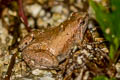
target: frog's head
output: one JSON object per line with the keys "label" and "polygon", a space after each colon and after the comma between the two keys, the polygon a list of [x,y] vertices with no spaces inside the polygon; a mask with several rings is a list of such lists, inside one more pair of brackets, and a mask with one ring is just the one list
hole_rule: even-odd
{"label": "frog's head", "polygon": [[25,38],[21,40],[20,44],[19,45],[19,50],[21,51],[26,48],[26,45],[27,47],[30,43],[31,42],[32,42],[34,38],[32,33],[30,34],[25,36]]}
{"label": "frog's head", "polygon": [[85,32],[87,27],[88,27],[88,23],[89,17],[88,13],[84,12],[76,12],[72,13],[72,16],[70,17],[71,21],[77,21],[76,24],[78,24],[79,29],[78,27],[79,32],[78,30],[79,33],[79,38],[81,43],[83,39],[83,37]]}
{"label": "frog's head", "polygon": [[85,19],[87,16],[88,18],[88,13],[84,12],[73,12],[70,17],[70,19],[74,21],[78,20],[82,20],[81,21]]}

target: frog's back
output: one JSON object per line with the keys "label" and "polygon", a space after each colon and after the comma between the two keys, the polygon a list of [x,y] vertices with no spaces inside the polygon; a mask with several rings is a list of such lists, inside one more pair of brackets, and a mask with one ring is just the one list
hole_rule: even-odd
{"label": "frog's back", "polygon": [[59,27],[53,27],[55,28],[41,29],[36,29],[32,30],[29,34],[25,36],[23,40],[21,41],[19,46],[20,50],[22,50],[26,48],[26,47],[30,49],[31,48],[32,50],[32,48],[36,49],[40,48],[39,49],[43,47],[41,46],[43,46],[47,47],[49,43],[51,43],[52,40],[57,36],[59,31]]}

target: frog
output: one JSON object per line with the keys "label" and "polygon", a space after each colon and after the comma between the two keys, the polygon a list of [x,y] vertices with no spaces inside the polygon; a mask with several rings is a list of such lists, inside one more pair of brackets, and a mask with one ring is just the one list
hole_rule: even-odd
{"label": "frog", "polygon": [[75,45],[81,45],[81,44],[83,40],[84,35],[88,25],[88,20],[89,18],[87,13],[85,12],[74,12],[69,18],[58,26],[50,28],[40,29],[34,29],[27,35],[22,39],[19,45],[19,51],[21,52],[23,59],[26,63],[31,69],[55,69],[59,67],[60,62],[61,62],[66,59],[69,55],[70,51],[74,44]]}

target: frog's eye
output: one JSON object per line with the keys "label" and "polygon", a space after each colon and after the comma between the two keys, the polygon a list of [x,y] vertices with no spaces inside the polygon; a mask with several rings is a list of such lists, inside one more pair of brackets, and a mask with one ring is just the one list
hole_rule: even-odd
{"label": "frog's eye", "polygon": [[33,41],[34,37],[33,37],[29,35],[25,37],[21,42],[19,46],[19,49],[22,50],[27,46]]}
{"label": "frog's eye", "polygon": [[81,23],[81,25],[84,25],[85,24],[85,20],[84,19]]}

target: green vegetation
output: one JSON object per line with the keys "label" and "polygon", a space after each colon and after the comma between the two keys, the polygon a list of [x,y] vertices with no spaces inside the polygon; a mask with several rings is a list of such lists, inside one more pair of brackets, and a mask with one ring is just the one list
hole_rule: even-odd
{"label": "green vegetation", "polygon": [[107,8],[103,6],[100,4],[95,3],[94,1],[90,0],[90,4],[94,10],[96,15],[96,19],[100,25],[101,28],[103,32],[106,39],[107,40],[109,41],[110,45],[110,53],[109,55],[112,60],[115,60],[117,59],[114,59],[116,54],[117,52],[118,54],[118,49],[120,45],[120,0],[110,0],[109,3],[109,8]]}
{"label": "green vegetation", "polygon": [[[111,60],[111,61],[115,63],[117,60],[120,54],[120,49],[119,51],[120,47],[120,0],[109,0],[108,6],[107,7],[102,5],[102,4],[94,2],[93,0],[89,0],[89,2],[93,9],[95,13],[97,22],[99,23],[101,30],[102,30],[106,40],[108,41],[110,46],[109,45],[110,51],[109,56]],[[108,79],[107,77],[103,76],[98,76],[93,79],[94,80],[116,80],[114,79]]]}
{"label": "green vegetation", "polygon": [[96,77],[92,79],[94,80],[117,80],[114,78],[108,79],[107,77],[103,76],[96,76]]}

